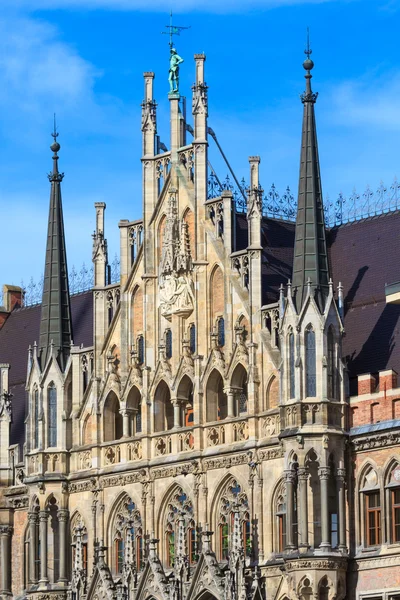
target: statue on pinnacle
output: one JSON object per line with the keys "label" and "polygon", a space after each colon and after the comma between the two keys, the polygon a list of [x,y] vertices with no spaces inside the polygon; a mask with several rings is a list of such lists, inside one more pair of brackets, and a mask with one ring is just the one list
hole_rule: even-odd
{"label": "statue on pinnacle", "polygon": [[185,27],[173,25],[172,20],[172,10],[170,16],[170,24],[166,26],[168,31],[162,33],[169,35],[170,59],[169,78],[170,90],[169,95],[173,96],[175,95],[179,95],[179,65],[184,62],[183,58],[178,55],[177,51],[174,47],[173,42],[173,35],[180,35],[180,32],[185,29],[189,29],[189,27]]}

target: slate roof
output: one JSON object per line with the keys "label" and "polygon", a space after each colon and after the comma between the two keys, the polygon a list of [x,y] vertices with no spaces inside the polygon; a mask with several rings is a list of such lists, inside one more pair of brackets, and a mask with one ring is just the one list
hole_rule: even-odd
{"label": "slate roof", "polygon": [[[25,386],[27,369],[28,347],[39,340],[41,305],[13,310],[0,331],[0,363],[10,363],[9,378],[10,391],[13,395],[12,403],[13,417],[10,443],[22,445],[24,441],[24,422],[26,414],[26,397]],[[74,345],[93,346],[93,296],[91,291],[71,296],[71,305],[73,336]]]}
{"label": "slate roof", "polygon": [[[347,361],[350,379],[364,373],[372,373],[391,368],[400,373],[400,305],[387,305],[385,297],[385,284],[400,281],[400,210],[343,225],[327,230],[327,238],[330,273],[336,289],[340,281],[343,285],[345,300],[345,328],[346,334],[343,341],[343,354]],[[262,271],[263,275],[263,305],[277,301],[279,287],[282,282],[285,286],[291,276],[294,238],[294,223],[263,218],[263,241],[264,251]]]}

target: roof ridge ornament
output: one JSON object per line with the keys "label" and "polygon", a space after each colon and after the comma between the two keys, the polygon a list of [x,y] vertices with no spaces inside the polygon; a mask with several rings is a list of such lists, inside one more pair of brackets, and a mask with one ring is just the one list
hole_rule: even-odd
{"label": "roof ridge ornament", "polygon": [[311,71],[314,67],[314,63],[311,59],[312,50],[310,46],[309,28],[307,28],[307,43],[306,48],[304,51],[307,57],[303,64],[303,68],[308,72],[305,76],[306,80],[306,91],[300,95],[301,100],[303,104],[307,102],[315,103],[318,97],[318,93],[313,93],[311,89],[311,77],[312,79]]}

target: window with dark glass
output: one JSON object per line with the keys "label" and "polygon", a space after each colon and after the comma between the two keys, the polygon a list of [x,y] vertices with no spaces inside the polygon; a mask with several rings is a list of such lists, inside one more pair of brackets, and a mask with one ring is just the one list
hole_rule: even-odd
{"label": "window with dark glass", "polygon": [[165,344],[166,358],[169,359],[172,357],[172,330],[168,329],[165,334]]}
{"label": "window with dark glass", "polygon": [[225,344],[225,324],[224,319],[225,318],[221,317],[218,319],[217,326],[217,342],[219,347],[223,347]]}
{"label": "window with dark glass", "polygon": [[278,505],[277,515],[278,523],[278,551],[283,552],[286,547],[286,506],[283,502]]}
{"label": "window with dark glass", "polygon": [[137,411],[135,417],[135,430],[136,434],[142,432],[142,418],[141,403],[140,400],[137,409]]}
{"label": "window with dark glass", "polygon": [[55,386],[51,385],[48,389],[48,447],[57,447],[57,392]]}
{"label": "window with dark glass", "polygon": [[308,329],[305,334],[306,367],[306,396],[311,397],[316,397],[316,352],[315,337],[315,333],[312,329]]}
{"label": "window with dark glass", "polygon": [[39,446],[39,394],[37,389],[35,389],[34,392],[34,446],[36,450]]}
{"label": "window with dark glass", "polygon": [[174,531],[168,531],[166,535],[167,549],[167,556],[168,564],[169,568],[174,566],[175,558],[175,535]]}
{"label": "window with dark glass", "polygon": [[117,573],[122,573],[124,562],[124,540],[122,538],[115,540],[115,547],[116,545],[115,551],[116,563],[115,567]]}
{"label": "window with dark glass", "polygon": [[195,355],[196,349],[196,328],[194,324],[191,324],[189,330],[189,338],[190,352]]}
{"label": "window with dark glass", "polygon": [[391,491],[391,496],[392,512],[391,516],[392,520],[392,542],[400,542],[400,487]]}
{"label": "window with dark glass", "polygon": [[245,552],[246,556],[251,556],[252,551],[251,532],[250,519],[249,514],[246,513],[244,522],[243,523],[243,541],[244,539]]}
{"label": "window with dark glass", "polygon": [[197,555],[197,546],[196,531],[195,527],[191,527],[189,530],[189,560],[191,564],[192,564],[196,563],[198,558]]}
{"label": "window with dark glass", "polygon": [[337,513],[331,513],[330,515],[331,529],[331,547],[335,549],[338,545],[338,517]]}
{"label": "window with dark glass", "polygon": [[381,544],[381,518],[380,495],[379,491],[366,494],[366,539],[368,547]]}
{"label": "window with dark glass", "polygon": [[229,555],[229,527],[227,523],[225,523],[220,525],[220,540],[221,556],[221,560],[227,560]]}
{"label": "window with dark glass", "polygon": [[294,335],[292,331],[289,336],[289,395],[290,399],[295,398],[295,344]]}
{"label": "window with dark glass", "polygon": [[139,366],[140,365],[144,364],[144,339],[143,335],[142,335],[138,337],[137,342],[137,352]]}
{"label": "window with dark glass", "polygon": [[331,327],[328,332],[327,344],[328,346],[328,356],[327,360],[328,364],[328,398],[335,398],[335,374],[336,370],[335,365],[335,357],[334,336]]}

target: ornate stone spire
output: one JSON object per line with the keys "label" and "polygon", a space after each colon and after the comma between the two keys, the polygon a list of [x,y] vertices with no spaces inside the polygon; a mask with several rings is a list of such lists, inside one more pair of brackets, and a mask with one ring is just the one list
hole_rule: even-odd
{"label": "ornate stone spire", "polygon": [[50,202],[43,291],[42,301],[39,346],[39,359],[43,369],[52,350],[55,352],[60,368],[64,371],[70,352],[72,333],[66,252],[61,194],[61,183],[65,174],[58,172],[58,152],[61,146],[57,141],[58,135],[55,124],[52,136],[54,141],[50,148],[53,153],[53,170],[48,176],[51,186]]}
{"label": "ornate stone spire", "polygon": [[293,286],[296,307],[299,311],[307,295],[307,281],[311,280],[311,289],[314,294],[320,310],[324,309],[325,301],[329,291],[328,283],[329,279],[327,251],[326,244],[321,182],[314,106],[317,99],[318,94],[311,91],[311,71],[314,66],[313,62],[310,58],[311,52],[308,41],[306,52],[307,58],[303,64],[306,74],[306,91],[300,96],[304,107],[303,115],[300,172],[294,255],[293,274]]}

